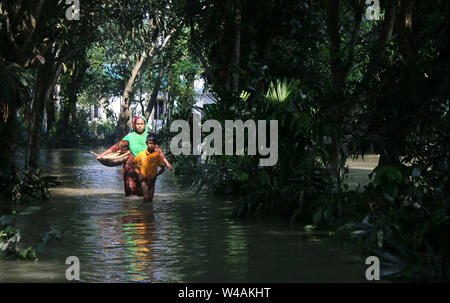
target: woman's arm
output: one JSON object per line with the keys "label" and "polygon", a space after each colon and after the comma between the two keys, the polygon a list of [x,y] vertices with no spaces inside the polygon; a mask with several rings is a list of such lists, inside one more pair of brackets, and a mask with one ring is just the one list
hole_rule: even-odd
{"label": "woman's arm", "polygon": [[116,151],[125,149],[129,149],[129,142],[125,140],[121,140],[121,141],[117,143],[112,146],[107,150],[101,154],[97,156],[97,159],[101,159],[106,155]]}

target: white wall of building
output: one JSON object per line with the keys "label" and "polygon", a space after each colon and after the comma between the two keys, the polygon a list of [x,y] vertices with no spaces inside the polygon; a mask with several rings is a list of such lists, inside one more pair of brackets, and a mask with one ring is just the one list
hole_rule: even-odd
{"label": "white wall of building", "polygon": [[[204,92],[204,81],[201,79],[197,80],[194,80],[194,89],[196,102],[194,106],[202,107],[206,104],[210,104],[215,102],[211,94]],[[158,103],[162,103],[159,107],[159,109],[156,116],[150,118],[149,121],[150,126],[153,130],[157,130],[161,128],[163,122],[160,118],[160,114],[163,113],[164,114],[166,110],[166,102],[163,100],[167,100],[167,93],[159,92],[157,99]],[[95,107],[93,104],[91,107],[91,121],[99,122],[107,120],[105,107],[104,109],[102,105]],[[115,96],[117,97],[112,97],[108,100],[109,102],[108,108],[113,111],[113,112],[118,119],[120,111],[121,105],[122,96]],[[135,105],[137,114],[142,114],[141,106],[139,104]],[[148,100],[149,96],[148,94],[143,94],[142,97],[144,100]],[[176,101],[173,107],[177,106]],[[97,110],[97,115],[95,115],[95,110]],[[198,112],[195,108],[193,111]]]}

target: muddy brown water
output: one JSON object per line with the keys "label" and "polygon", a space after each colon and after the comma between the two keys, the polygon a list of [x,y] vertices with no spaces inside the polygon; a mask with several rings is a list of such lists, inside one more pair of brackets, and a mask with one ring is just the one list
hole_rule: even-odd
{"label": "muddy brown water", "polygon": [[[16,226],[22,233],[21,247],[37,246],[45,233],[52,229],[60,229],[63,233],[62,239],[49,241],[42,251],[38,262],[28,262],[0,259],[0,282],[66,282],[66,257],[75,256],[80,259],[80,281],[85,282],[365,282],[365,258],[352,242],[339,240],[330,236],[325,232],[307,232],[298,224],[292,224],[282,219],[258,219],[244,220],[231,217],[230,213],[237,201],[207,194],[194,194],[181,191],[177,186],[173,173],[167,171],[157,179],[154,203],[143,203],[139,197],[125,197],[123,192],[122,167],[106,167],[99,164],[88,150],[41,150],[41,165],[45,172],[57,176],[62,185],[51,190],[51,197],[48,201],[32,202],[31,206],[41,206],[42,209],[30,215],[19,217]],[[359,162],[360,169],[352,170],[350,184],[363,183],[372,166]]]}

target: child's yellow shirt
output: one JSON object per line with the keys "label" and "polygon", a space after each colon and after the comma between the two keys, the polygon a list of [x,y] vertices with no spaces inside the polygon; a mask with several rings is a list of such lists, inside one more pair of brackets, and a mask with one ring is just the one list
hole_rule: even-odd
{"label": "child's yellow shirt", "polygon": [[157,175],[158,171],[158,166],[163,167],[164,163],[160,155],[156,150],[152,153],[150,153],[147,148],[147,150],[140,152],[134,160],[134,163],[140,163],[140,165],[141,173],[147,178],[154,177]]}

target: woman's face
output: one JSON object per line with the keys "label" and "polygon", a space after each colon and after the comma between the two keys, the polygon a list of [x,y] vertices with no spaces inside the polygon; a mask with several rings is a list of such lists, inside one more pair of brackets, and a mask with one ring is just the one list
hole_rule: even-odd
{"label": "woman's face", "polygon": [[136,128],[136,132],[140,133],[144,131],[145,127],[145,123],[143,119],[140,118],[136,120],[135,124]]}

